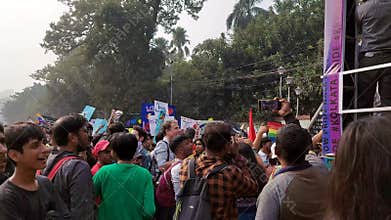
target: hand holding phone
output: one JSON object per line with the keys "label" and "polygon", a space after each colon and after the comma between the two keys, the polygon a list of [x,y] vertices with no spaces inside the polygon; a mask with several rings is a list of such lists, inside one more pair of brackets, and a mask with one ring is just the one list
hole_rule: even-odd
{"label": "hand holding phone", "polygon": [[278,99],[276,100],[259,100],[258,103],[259,109],[265,111],[277,111],[281,109],[281,103]]}
{"label": "hand holding phone", "polygon": [[273,112],[278,114],[279,115],[283,117],[287,115],[292,112],[292,109],[290,103],[285,99],[280,99],[276,98],[273,100],[278,100],[280,102],[281,106],[278,110],[274,110]]}

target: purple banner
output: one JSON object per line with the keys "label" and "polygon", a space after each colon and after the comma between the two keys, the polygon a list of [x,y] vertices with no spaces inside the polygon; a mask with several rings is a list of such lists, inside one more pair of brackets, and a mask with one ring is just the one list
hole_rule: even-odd
{"label": "purple banner", "polygon": [[323,155],[336,152],[337,145],[341,135],[342,130],[341,121],[341,116],[338,112],[339,108],[339,73],[333,73],[335,74],[330,74],[325,77],[323,83],[324,106],[323,109],[324,114],[323,115],[323,137],[322,135],[323,141]]}
{"label": "purple banner", "polygon": [[324,104],[323,111],[323,154],[334,153],[336,152],[337,144],[340,138],[342,131],[342,118],[339,112],[339,97],[340,75],[343,70],[344,52],[344,40],[345,36],[344,29],[346,8],[345,5],[345,1],[337,0],[327,0],[325,3],[325,13],[324,54],[324,68],[323,91],[323,99]]}

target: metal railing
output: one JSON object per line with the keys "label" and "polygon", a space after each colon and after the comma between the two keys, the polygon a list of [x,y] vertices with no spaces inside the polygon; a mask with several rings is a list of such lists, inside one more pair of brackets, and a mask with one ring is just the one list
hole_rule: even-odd
{"label": "metal railing", "polygon": [[[383,107],[366,108],[356,109],[350,109],[344,110],[343,107],[343,76],[346,75],[355,74],[369,71],[387,68],[391,68],[391,63],[384,63],[386,64],[382,64],[361,68],[342,72],[339,77],[340,86],[339,87],[339,114],[350,114],[365,113],[382,112],[386,112],[391,111],[391,106]],[[357,90],[355,89],[355,98],[357,102]],[[356,88],[357,88],[357,84],[355,82],[355,88]]]}

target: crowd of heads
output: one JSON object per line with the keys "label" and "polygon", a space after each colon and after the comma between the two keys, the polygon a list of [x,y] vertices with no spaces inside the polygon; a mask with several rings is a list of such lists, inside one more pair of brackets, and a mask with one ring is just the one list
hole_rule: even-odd
{"label": "crowd of heads", "polygon": [[[231,124],[214,122],[208,123],[201,137],[196,137],[196,131],[190,128],[182,131],[176,121],[164,122],[157,137],[151,137],[141,126],[134,126],[130,133],[121,122],[109,124],[107,134],[101,135],[95,145],[91,145],[92,139],[97,139],[93,135],[88,121],[76,113],[59,118],[48,131],[31,122],[18,122],[4,127],[0,124],[0,146],[4,153],[6,149],[8,160],[16,167],[40,170],[45,168],[48,156],[51,150],[45,143],[49,132],[52,146],[76,152],[90,151],[95,160],[103,166],[117,162],[135,163],[135,158],[143,158],[139,151],[140,146],[150,155],[155,145],[154,141],[159,142],[165,140],[169,141],[168,149],[181,161],[192,156],[198,158],[204,155],[211,155],[233,159],[240,155],[244,158],[252,169],[257,171],[263,177],[256,180],[258,184],[264,186],[268,177],[272,180],[275,173],[270,174],[269,169],[277,164],[263,164],[256,152],[261,150],[271,160],[271,156],[274,152],[281,167],[296,167],[307,163],[307,154],[314,149],[312,139],[308,131],[297,124],[291,123],[284,126],[279,130],[274,147],[272,141],[263,135],[260,139],[259,146],[255,146],[244,137],[238,137]],[[391,193],[390,189],[391,179],[391,149],[389,143],[391,143],[391,119],[383,117],[372,117],[353,122],[346,128],[339,143],[334,166],[331,172],[327,211],[327,215],[337,219],[368,219],[376,215],[384,218],[389,217],[391,206]],[[5,165],[0,168],[4,173]],[[362,206],[370,202],[371,206]]]}

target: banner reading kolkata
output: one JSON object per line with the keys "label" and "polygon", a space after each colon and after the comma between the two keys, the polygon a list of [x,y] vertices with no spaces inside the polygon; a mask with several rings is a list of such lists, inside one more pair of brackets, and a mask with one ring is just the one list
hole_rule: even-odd
{"label": "banner reading kolkata", "polygon": [[346,6],[344,0],[327,0],[325,3],[325,14],[324,55],[324,67],[323,90],[323,99],[324,104],[323,111],[323,153],[326,154],[336,152],[337,145],[342,133],[342,117],[339,113],[339,103],[339,91],[339,87],[342,86],[342,81],[341,72],[343,71],[344,51],[345,27],[344,28],[345,22]]}

